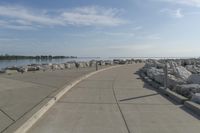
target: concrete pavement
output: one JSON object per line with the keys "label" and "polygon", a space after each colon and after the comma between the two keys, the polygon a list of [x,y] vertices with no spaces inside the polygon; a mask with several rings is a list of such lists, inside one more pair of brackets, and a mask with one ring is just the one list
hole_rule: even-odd
{"label": "concrete pavement", "polygon": [[64,70],[48,71],[44,72],[40,71],[36,72],[28,72],[23,74],[17,73],[11,75],[1,74],[0,77],[0,132],[7,132],[8,129],[12,129],[8,131],[11,131],[19,126],[24,122],[42,106],[49,101],[49,98],[51,98],[61,89],[68,84],[69,84],[76,79],[84,75],[93,71],[95,71],[95,67],[87,67],[89,68],[71,69]]}
{"label": "concrete pavement", "polygon": [[81,82],[73,88],[66,94],[29,130],[29,133],[105,133],[190,133],[199,133],[200,129],[200,118],[182,106],[161,95],[152,88],[143,82],[136,73],[144,64],[135,64],[133,65],[127,65],[120,67],[101,72]]}

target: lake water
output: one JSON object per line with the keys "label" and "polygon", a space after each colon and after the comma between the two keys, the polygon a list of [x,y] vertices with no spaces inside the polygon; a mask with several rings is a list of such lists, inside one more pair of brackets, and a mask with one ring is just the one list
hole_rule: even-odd
{"label": "lake water", "polygon": [[[29,59],[17,60],[0,60],[0,70],[7,67],[16,66],[22,66],[30,64],[36,64],[51,63],[56,63],[60,64],[61,63],[65,63],[71,61],[83,61],[98,60],[106,60],[121,59],[131,59],[134,57],[100,57],[102,58],[98,57],[80,57],[76,58],[70,58],[60,59],[44,60]],[[133,58],[136,59],[141,59],[139,58]]]}
{"label": "lake water", "polygon": [[[0,60],[0,71],[3,68],[14,66],[22,66],[30,64],[35,64],[52,63],[65,63],[69,61],[82,61],[99,60],[105,60],[122,59],[133,59],[131,58],[138,59],[148,59],[148,57],[107,57],[103,58],[91,57],[81,57],[77,58],[70,58],[60,59],[44,60],[29,59],[19,60]],[[157,57],[153,58],[150,59],[161,59],[161,57],[157,58]],[[173,59],[180,59],[180,56],[179,58],[177,57],[173,57]],[[165,59],[165,57],[162,57],[162,59]]]}
{"label": "lake water", "polygon": [[64,63],[70,61],[83,61],[96,60],[100,60],[100,58],[67,58],[63,59],[59,59],[45,60],[43,60],[30,59],[16,60],[0,60],[0,69],[13,66],[22,66],[30,64],[36,64],[51,63]]}

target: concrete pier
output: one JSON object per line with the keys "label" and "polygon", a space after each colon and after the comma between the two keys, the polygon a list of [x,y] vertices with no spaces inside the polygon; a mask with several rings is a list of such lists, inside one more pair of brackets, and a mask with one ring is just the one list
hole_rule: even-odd
{"label": "concrete pier", "polygon": [[81,82],[70,90],[29,130],[29,133],[190,133],[199,133],[200,129],[200,118],[179,104],[172,101],[159,93],[153,88],[148,85],[141,80],[137,72],[144,64],[134,64],[132,65],[126,65],[99,73]]}
{"label": "concrete pier", "polygon": [[[44,71],[32,72],[28,72],[23,74],[19,73],[14,73],[10,75],[6,74],[1,74],[0,77],[0,132],[11,132],[13,131],[22,124],[33,114],[42,106],[49,101],[50,97],[51,98],[65,86],[69,84],[71,84],[71,82],[84,75],[91,72],[96,71],[96,67],[89,67],[85,68],[75,69],[60,70],[50,71],[42,72]],[[9,129],[12,127],[12,130]],[[100,67],[100,69],[102,68],[104,67]]]}

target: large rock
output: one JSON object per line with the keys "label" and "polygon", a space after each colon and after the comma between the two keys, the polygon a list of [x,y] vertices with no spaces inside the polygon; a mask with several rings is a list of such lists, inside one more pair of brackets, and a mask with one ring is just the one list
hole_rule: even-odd
{"label": "large rock", "polygon": [[41,66],[41,70],[45,71],[48,70],[52,69],[52,64],[50,63],[48,64],[42,64]]}
{"label": "large rock", "polygon": [[98,61],[92,60],[89,62],[89,66],[91,67],[95,67],[96,66],[96,62]]}
{"label": "large rock", "polygon": [[40,69],[40,67],[36,66],[27,66],[27,71],[39,71]]}
{"label": "large rock", "polygon": [[159,83],[162,84],[163,84],[164,79],[163,81],[164,76],[163,69],[158,69],[154,67],[152,67],[146,70],[146,72],[147,76]]}
{"label": "large rock", "polygon": [[54,70],[58,70],[59,68],[58,64],[54,64],[50,67]]}
{"label": "large rock", "polygon": [[18,72],[19,68],[16,66],[13,66],[5,68],[5,70],[17,70]]}
{"label": "large rock", "polygon": [[26,66],[24,67],[20,67],[18,71],[22,73],[27,72],[28,71],[28,67]]}
{"label": "large rock", "polygon": [[168,88],[172,89],[173,88],[177,85],[185,84],[186,82],[183,80],[174,76],[175,75],[168,74]]}
{"label": "large rock", "polygon": [[177,71],[176,72],[176,67],[178,67],[178,64],[176,62],[172,61],[169,62],[169,67],[168,68],[170,73],[174,75],[175,75]]}
{"label": "large rock", "polygon": [[10,75],[11,74],[18,73],[18,71],[16,70],[5,70],[5,73]]}
{"label": "large rock", "polygon": [[194,93],[196,94],[192,94],[192,96],[191,101],[195,102],[199,104],[200,104],[200,93]]}
{"label": "large rock", "polygon": [[194,63],[193,59],[184,59],[186,60],[182,60],[182,66],[190,65],[194,64]]}
{"label": "large rock", "polygon": [[102,61],[98,61],[98,65],[105,66],[105,61],[101,60]]}
{"label": "large rock", "polygon": [[89,62],[85,62],[86,67],[89,67],[90,65],[90,63]]}
{"label": "large rock", "polygon": [[200,72],[200,68],[193,65],[186,65],[185,68],[193,74],[199,74]]}
{"label": "large rock", "polygon": [[69,63],[65,63],[65,68],[68,69],[76,68],[76,64],[73,62],[67,62]]}
{"label": "large rock", "polygon": [[127,64],[133,64],[133,61],[129,59],[126,60]]}
{"label": "large rock", "polygon": [[124,65],[122,64],[126,64],[128,63],[124,60],[119,60],[119,64]]}
{"label": "large rock", "polygon": [[[146,69],[146,75],[152,79],[153,80],[162,85],[164,85],[164,74],[163,69],[158,69],[154,67],[150,67],[152,68]],[[181,79],[174,76],[175,75],[168,74],[168,88],[173,88],[178,84],[184,84],[185,82]]]}
{"label": "large rock", "polygon": [[194,74],[190,75],[190,76],[187,81],[188,81],[188,83],[196,84],[200,84],[200,74]]}
{"label": "large rock", "polygon": [[158,74],[153,76],[155,77],[153,78],[154,80],[162,85],[164,84],[164,74]]}
{"label": "large rock", "polygon": [[65,64],[58,64],[59,69],[64,70],[65,68]]}
{"label": "large rock", "polygon": [[186,84],[182,85],[177,85],[174,89],[174,91],[186,97],[191,98],[192,96],[192,94],[199,93],[200,93],[200,85],[198,84]]}
{"label": "large rock", "polygon": [[164,66],[165,65],[155,60],[148,60],[145,64],[144,68],[145,66],[147,68],[154,67],[160,69],[162,69]]}
{"label": "large rock", "polygon": [[79,68],[85,68],[86,67],[86,63],[84,62],[76,62],[76,67]]}
{"label": "large rock", "polygon": [[109,60],[106,60],[105,63],[105,65],[113,65],[113,61]]}
{"label": "large rock", "polygon": [[180,60],[176,60],[177,65],[180,66],[182,65],[182,61]]}
{"label": "large rock", "polygon": [[181,66],[177,66],[176,68],[175,66],[175,76],[176,76],[186,81],[187,81],[187,80],[191,75],[193,73],[190,72],[185,68]]}

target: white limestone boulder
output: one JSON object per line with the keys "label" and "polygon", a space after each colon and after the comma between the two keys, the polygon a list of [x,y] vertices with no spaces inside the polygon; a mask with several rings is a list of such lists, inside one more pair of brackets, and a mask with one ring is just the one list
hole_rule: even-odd
{"label": "white limestone boulder", "polygon": [[193,74],[190,72],[185,68],[181,66],[177,66],[176,68],[175,66],[175,76],[177,76],[177,77],[182,79],[186,81],[187,81],[187,79]]}
{"label": "white limestone boulder", "polygon": [[168,74],[168,83],[167,81],[168,85],[168,88],[173,88],[177,85],[185,84],[186,82],[183,80],[174,76],[175,75]]}
{"label": "white limestone boulder", "polygon": [[164,76],[163,69],[158,69],[154,67],[152,67],[146,70],[146,72],[147,76],[159,83],[162,84],[163,84],[164,80]]}
{"label": "white limestone boulder", "polygon": [[200,84],[200,74],[193,74],[191,75],[190,75],[187,81],[189,83],[196,84]]}
{"label": "white limestone boulder", "polygon": [[191,101],[196,102],[196,103],[200,104],[200,93],[196,93],[192,95]]}
{"label": "white limestone boulder", "polygon": [[191,98],[192,96],[192,94],[199,93],[200,93],[200,85],[198,84],[184,84],[182,85],[177,85],[174,89],[175,93],[176,91],[177,93],[182,95],[188,98]]}
{"label": "white limestone boulder", "polygon": [[73,62],[67,62],[69,63],[65,63],[65,68],[68,69],[76,68],[76,64]]}
{"label": "white limestone boulder", "polygon": [[66,69],[65,68],[65,64],[58,64],[58,68],[62,70]]}
{"label": "white limestone boulder", "polygon": [[193,74],[197,74],[200,73],[200,68],[193,65],[186,65],[185,68]]}

